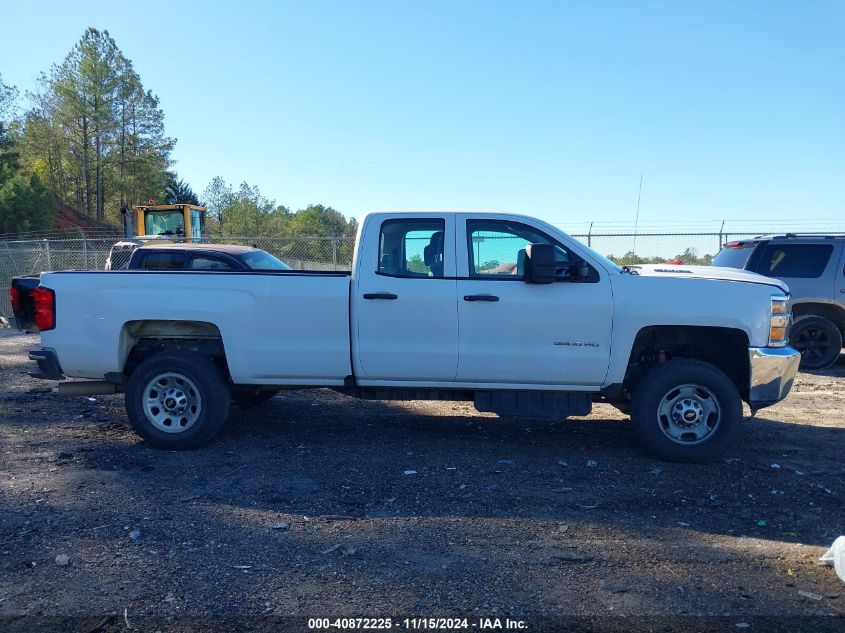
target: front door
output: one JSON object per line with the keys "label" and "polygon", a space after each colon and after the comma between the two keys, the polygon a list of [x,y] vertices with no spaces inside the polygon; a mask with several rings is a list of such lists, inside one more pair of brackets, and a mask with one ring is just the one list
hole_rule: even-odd
{"label": "front door", "polygon": [[[613,306],[610,282],[605,274],[592,267],[587,278],[574,282],[567,267],[576,257],[565,246],[538,229],[518,221],[476,219],[461,217],[458,237],[458,251],[468,274],[458,280],[459,348],[457,381],[550,385],[599,385],[603,383],[609,365]],[[561,280],[543,285],[526,284],[523,279],[525,248],[530,243],[555,244]]]}
{"label": "front door", "polygon": [[458,349],[458,321],[457,317],[453,217],[426,214],[421,217],[389,218],[374,223],[368,230],[378,231],[378,235],[368,235],[360,242],[374,246],[359,253],[365,259],[358,264],[358,283],[354,291],[355,311],[353,324],[357,325],[357,332],[353,332],[359,383],[365,384],[369,381],[410,381],[435,382],[454,381],[457,369]]}

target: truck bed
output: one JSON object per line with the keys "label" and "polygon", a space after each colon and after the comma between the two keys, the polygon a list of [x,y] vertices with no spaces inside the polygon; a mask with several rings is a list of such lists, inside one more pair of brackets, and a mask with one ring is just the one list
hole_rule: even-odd
{"label": "truck bed", "polygon": [[[286,271],[282,272],[236,272],[178,271],[157,273],[145,271],[44,272],[40,285],[56,290],[56,328],[42,333],[42,346],[50,348],[53,341],[61,341],[59,362],[65,376],[103,379],[106,374],[121,371],[130,349],[145,332],[155,331],[157,324],[190,323],[217,330],[226,353],[229,372],[234,383],[294,385],[341,385],[350,373],[349,291],[350,279],[347,273]],[[183,338],[190,338],[190,331],[186,330]]]}

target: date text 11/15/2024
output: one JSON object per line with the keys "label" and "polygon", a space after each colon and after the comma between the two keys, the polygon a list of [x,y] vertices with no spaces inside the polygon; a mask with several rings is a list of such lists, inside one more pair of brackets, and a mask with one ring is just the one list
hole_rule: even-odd
{"label": "date text 11/15/2024", "polygon": [[463,618],[374,618],[359,617],[355,618],[308,618],[308,630],[326,630],[335,629],[358,630],[389,630],[393,629],[416,630],[443,630],[447,631],[456,630],[527,630],[529,625],[523,620],[504,618],[479,618],[475,619]]}

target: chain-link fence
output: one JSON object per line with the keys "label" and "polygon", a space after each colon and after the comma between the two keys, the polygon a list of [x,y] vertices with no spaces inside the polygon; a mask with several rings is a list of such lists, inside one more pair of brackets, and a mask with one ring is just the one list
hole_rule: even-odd
{"label": "chain-link fence", "polygon": [[[760,233],[729,233],[725,232],[685,233],[664,232],[659,233],[588,233],[571,235],[595,250],[622,264],[671,261],[678,260],[684,263],[707,264],[726,241],[752,238]],[[48,270],[102,270],[105,266],[112,244],[122,239],[118,234],[110,235],[100,234],[95,237],[50,237],[45,239],[15,240],[0,240],[0,283],[7,288],[12,277],[39,273]],[[206,238],[206,242],[252,245],[271,253],[296,270],[350,270],[354,247],[354,237],[226,237],[222,238]],[[8,291],[0,289],[0,316],[10,316],[11,308]]]}
{"label": "chain-link fence", "polygon": [[654,263],[673,261],[680,261],[684,263],[709,265],[712,259],[727,241],[747,239],[759,236],[762,231],[737,233],[714,232],[706,233],[679,232],[639,233],[605,233],[573,234],[571,235],[598,252],[621,264]]}

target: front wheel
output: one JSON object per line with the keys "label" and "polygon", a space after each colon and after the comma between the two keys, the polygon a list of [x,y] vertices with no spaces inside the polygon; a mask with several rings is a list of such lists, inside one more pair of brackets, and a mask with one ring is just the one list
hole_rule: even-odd
{"label": "front wheel", "polygon": [[724,372],[709,364],[696,360],[678,359],[657,366],[641,380],[634,392],[631,405],[631,414],[641,439],[650,450],[664,460],[682,462],[702,462],[714,459],[726,450],[738,429],[742,418],[741,397],[736,387]]}
{"label": "front wheel", "polygon": [[194,448],[206,443],[220,431],[227,417],[230,403],[229,390],[218,367],[207,358],[194,354],[175,352],[161,352],[146,359],[133,372],[127,382],[125,400],[129,420],[138,434],[152,444],[161,448],[178,450]]}

